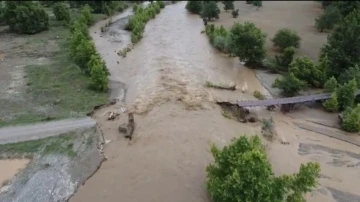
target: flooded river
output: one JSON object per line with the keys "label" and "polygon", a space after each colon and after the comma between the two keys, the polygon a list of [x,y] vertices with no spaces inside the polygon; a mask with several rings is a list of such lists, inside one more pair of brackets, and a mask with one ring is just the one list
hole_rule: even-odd
{"label": "flooded river", "polygon": [[[106,138],[112,141],[104,148],[108,159],[94,176],[88,180],[70,200],[72,202],[124,201],[129,202],[182,202],[186,201],[201,202],[208,202],[209,198],[206,189],[206,167],[212,159],[210,148],[212,144],[222,146],[229,143],[232,138],[244,134],[254,135],[260,132],[260,123],[246,124],[226,119],[221,114],[221,109],[212,101],[221,99],[228,100],[253,99],[252,94],[254,90],[267,93],[255,76],[254,71],[242,66],[238,60],[219,53],[211,47],[206,36],[200,32],[205,29],[202,20],[196,15],[188,14],[185,8],[186,1],[167,6],[155,19],[147,23],[144,37],[124,59],[116,54],[129,43],[130,34],[123,30],[125,17],[132,12],[127,11],[119,16],[115,17],[106,34],[100,32],[100,27],[107,22],[101,22],[93,27],[91,31],[97,47],[106,61],[111,72],[112,97],[124,101],[100,110],[94,115]],[[298,155],[298,140],[295,127],[286,122],[290,120],[282,116],[274,115],[276,120],[281,120],[282,135],[291,134],[287,139],[293,142],[289,147],[276,143],[272,146],[273,150],[269,154],[272,160],[286,168],[274,167],[283,173],[297,172],[301,162],[306,162],[305,157]],[[128,118],[124,115],[115,121],[106,121],[108,111],[117,111],[124,107],[135,113],[136,130],[132,142],[125,140],[117,130],[118,125]],[[238,89],[234,92],[214,90],[203,87],[206,81],[228,84],[235,83]],[[329,197],[320,196],[314,201]],[[126,96],[123,100],[124,91],[126,83]],[[282,158],[274,158],[283,152]],[[302,140],[309,136],[303,135]],[[241,89],[246,85],[248,89]]]}

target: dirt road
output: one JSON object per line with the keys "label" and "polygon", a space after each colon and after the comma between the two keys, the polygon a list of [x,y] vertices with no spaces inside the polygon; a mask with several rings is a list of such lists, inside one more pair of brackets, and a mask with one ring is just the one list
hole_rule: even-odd
{"label": "dirt road", "polygon": [[22,126],[16,126],[0,128],[0,144],[11,143],[22,141],[31,140],[42,138],[59,135],[59,134],[66,133],[75,129],[88,128],[94,127],[96,125],[96,121],[89,117],[84,118],[76,119],[69,119],[57,121],[50,121],[52,122],[34,124]]}

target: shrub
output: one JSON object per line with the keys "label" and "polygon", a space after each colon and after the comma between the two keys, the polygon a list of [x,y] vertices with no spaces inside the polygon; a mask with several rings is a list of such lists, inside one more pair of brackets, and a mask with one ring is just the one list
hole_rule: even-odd
{"label": "shrub", "polygon": [[223,1],[224,6],[224,10],[227,12],[229,10],[233,10],[234,8],[234,1]]}
{"label": "shrub", "polygon": [[98,64],[91,66],[90,73],[90,87],[95,90],[100,91],[107,91],[108,89],[108,79],[106,73]]}
{"label": "shrub", "polygon": [[338,87],[336,90],[337,98],[338,96],[339,108],[341,110],[345,109],[348,107],[353,107],[357,89],[357,85],[355,80],[353,79],[347,83]]}
{"label": "shrub", "polygon": [[354,66],[356,67],[351,67],[344,72],[340,75],[339,79],[338,79],[340,84],[343,84],[353,79],[355,79],[356,83],[357,83],[357,87],[360,88],[360,69],[358,65]]}
{"label": "shrub", "polygon": [[161,9],[164,8],[165,8],[165,3],[162,1],[157,1],[157,3],[160,7]]}
{"label": "shrub", "polygon": [[81,31],[82,34],[88,39],[92,38],[90,36],[90,34],[88,28],[85,22],[84,18],[80,17],[80,18],[76,20],[71,24],[70,29],[70,33],[72,34],[77,30]]}
{"label": "shrub", "polygon": [[273,87],[276,87],[280,89],[281,90],[281,94],[287,97],[291,97],[297,95],[300,91],[305,89],[307,87],[307,83],[295,77],[294,74],[290,73],[291,74],[287,74],[280,79],[276,79],[273,85]]}
{"label": "shrub", "polygon": [[325,101],[324,103],[323,101],[323,105],[326,110],[326,111],[331,112],[337,112],[339,109],[339,105],[337,97],[337,94],[336,93],[332,93],[331,97],[330,99]]}
{"label": "shrub", "polygon": [[257,9],[261,7],[262,7],[262,1],[252,1],[252,3],[251,1],[252,5],[257,7]]}
{"label": "shrub", "polygon": [[360,39],[358,36],[358,30],[360,30],[360,11],[356,10],[351,13],[340,21],[335,27],[333,31],[328,37],[327,44],[322,48],[321,53],[321,57],[327,56],[328,60],[328,70],[329,76],[334,76],[338,79],[341,73],[346,71],[348,68],[353,67],[360,63]]}
{"label": "shrub", "polygon": [[208,20],[212,20],[210,19],[214,18],[218,19],[219,18],[220,10],[217,5],[215,1],[207,1],[206,3],[205,1],[202,7],[201,14],[202,19],[203,18],[208,18]]}
{"label": "shrub", "polygon": [[57,20],[60,21],[64,20],[65,21],[68,23],[70,23],[71,18],[70,17],[70,11],[68,7],[67,8],[66,4],[62,3],[56,3],[53,7],[53,12]]}
{"label": "shrub", "polygon": [[76,51],[73,57],[74,62],[86,73],[89,73],[89,68],[87,65],[90,60],[91,56],[95,54],[97,52],[95,46],[93,42],[89,40],[81,40],[76,48]]}
{"label": "shrub", "polygon": [[49,17],[45,10],[37,4],[30,2],[6,2],[4,17],[11,30],[18,33],[33,34],[49,29]]}
{"label": "shrub", "polygon": [[360,105],[357,105],[354,109],[348,108],[347,109],[344,113],[344,119],[343,117],[342,127],[345,131],[350,132],[359,132],[360,130]]}
{"label": "shrub", "polygon": [[262,93],[258,91],[254,91],[253,96],[258,99],[261,100],[267,99],[266,98]]}
{"label": "shrub", "polygon": [[334,78],[336,77],[332,77],[326,81],[324,85],[325,90],[328,92],[334,92],[336,89],[338,85],[338,83],[336,79]]}
{"label": "shrub", "polygon": [[298,78],[305,81],[309,84],[314,87],[322,87],[325,81],[324,73],[320,71],[319,70],[316,65],[312,62],[312,60],[306,57],[299,57],[294,60],[290,65],[290,72],[292,73]]}
{"label": "shrub", "polygon": [[274,46],[279,47],[282,52],[285,48],[292,47],[299,48],[301,39],[295,31],[288,29],[284,28],[277,31],[272,41],[274,44]]}
{"label": "shrub", "polygon": [[230,31],[230,38],[232,47],[231,48],[233,53],[240,58],[241,61],[246,61],[247,65],[260,64],[264,58],[266,52],[265,48],[266,34],[265,34],[251,22],[246,22],[243,24],[235,23],[232,27]]}
{"label": "shrub", "polygon": [[290,65],[292,62],[294,58],[295,53],[296,51],[294,47],[286,47],[283,52],[279,55],[277,55],[275,56],[276,62],[279,67],[279,68],[283,69],[288,70]]}
{"label": "shrub", "polygon": [[136,13],[139,7],[140,6],[142,5],[135,4],[133,7],[133,12]]}
{"label": "shrub", "polygon": [[251,138],[241,136],[240,138],[233,140],[229,146],[226,146],[221,150],[214,146],[212,147],[211,151],[214,156],[215,162],[206,167],[207,175],[207,187],[211,196],[214,201],[238,202],[243,201],[259,201],[263,202],[286,201],[305,201],[304,194],[317,187],[320,173],[320,167],[318,163],[312,163],[302,164],[298,173],[288,176],[288,175],[276,177],[273,172],[271,165],[267,157],[265,149],[258,136]]}
{"label": "shrub", "polygon": [[315,21],[315,25],[320,32],[323,32],[324,29],[333,29],[334,25],[338,23],[340,21],[341,17],[341,15],[339,9],[335,6],[331,6],[333,5],[326,7],[324,14],[323,14],[318,18]]}
{"label": "shrub", "polygon": [[239,14],[239,9],[235,9],[237,10],[233,10],[232,13],[233,18],[237,18]]}
{"label": "shrub", "polygon": [[203,3],[202,1],[188,1],[186,5],[186,9],[190,12],[194,14],[200,14],[202,9]]}
{"label": "shrub", "polygon": [[92,12],[92,11],[91,7],[87,4],[86,5],[82,7],[81,11],[83,18],[84,16],[85,21],[88,26],[92,25],[94,22],[94,18],[91,12]]}

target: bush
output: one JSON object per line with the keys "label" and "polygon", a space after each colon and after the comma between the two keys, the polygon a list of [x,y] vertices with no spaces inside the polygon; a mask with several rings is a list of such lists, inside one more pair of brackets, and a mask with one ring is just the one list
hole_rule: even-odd
{"label": "bush", "polygon": [[344,72],[340,75],[339,79],[338,79],[340,84],[343,84],[353,79],[355,79],[356,83],[357,83],[357,87],[360,88],[360,69],[358,65],[354,66],[356,67],[351,67]]}
{"label": "bush", "polygon": [[320,32],[323,32],[325,28],[330,30],[333,29],[334,25],[338,23],[340,21],[341,17],[341,15],[339,9],[335,6],[331,6],[333,5],[326,7],[324,14],[315,20],[315,25]]}
{"label": "bush", "polygon": [[211,44],[220,51],[224,52],[225,53],[231,53],[230,40],[229,33],[223,26],[217,27],[216,27],[213,25],[207,25],[205,31],[208,37]]}
{"label": "bush", "polygon": [[336,93],[332,93],[331,97],[330,99],[325,101],[324,103],[323,101],[323,105],[326,110],[326,111],[331,112],[337,112],[339,109],[339,105],[337,95]]}
{"label": "bush", "polygon": [[217,5],[215,1],[207,1],[206,3],[205,1],[202,7],[201,14],[202,19],[203,18],[208,18],[208,20],[211,20],[213,18],[219,19],[220,10]]}
{"label": "bush", "polygon": [[275,57],[277,64],[281,69],[288,70],[290,65],[293,61],[294,57],[296,51],[294,47],[288,47],[284,49],[284,50],[280,55],[276,55]]}
{"label": "bush", "polygon": [[94,18],[91,12],[92,12],[92,11],[91,7],[87,4],[86,5],[82,7],[81,11],[82,15],[84,18],[87,25],[90,26],[94,23]]}
{"label": "bush", "polygon": [[97,91],[101,91],[103,92],[108,90],[108,79],[106,73],[98,64],[94,64],[96,65],[91,66],[90,75],[90,87],[95,90]]}
{"label": "bush", "polygon": [[258,8],[262,7],[262,1],[252,1],[252,3],[251,1],[252,5],[258,7]]}
{"label": "bush", "polygon": [[358,105],[353,109],[349,108],[344,112],[344,116],[342,124],[342,127],[345,131],[350,132],[359,132],[360,130],[360,105]]}
{"label": "bush", "polygon": [[74,62],[86,73],[89,73],[90,70],[88,66],[87,65],[91,58],[91,56],[97,53],[96,48],[93,42],[89,40],[81,40],[76,48],[76,51],[73,58]]}
{"label": "bush", "polygon": [[305,201],[304,194],[311,191],[318,185],[318,180],[320,173],[320,167],[318,163],[312,163],[302,164],[298,173],[288,176],[287,175],[278,177],[274,176],[271,165],[267,157],[265,149],[258,136],[251,138],[241,136],[240,138],[233,140],[229,146],[226,146],[221,150],[213,146],[211,150],[215,160],[215,162],[206,167],[207,175],[207,188],[213,200],[219,202],[223,201],[230,202],[253,201],[269,202],[280,201]]}
{"label": "bush", "polygon": [[266,34],[265,34],[251,22],[246,22],[243,24],[235,23],[232,27],[230,31],[230,38],[232,47],[231,48],[233,53],[240,58],[241,61],[245,61],[249,65],[260,64],[265,57],[266,49],[265,51]]}
{"label": "bush", "polygon": [[276,87],[280,89],[281,90],[281,94],[285,96],[286,97],[292,97],[299,94],[298,93],[302,90],[303,90],[307,87],[307,83],[295,77],[294,74],[291,73],[284,76],[280,79],[276,79],[273,85],[273,87]]}
{"label": "bush", "polygon": [[258,91],[254,91],[253,96],[258,99],[261,100],[265,100],[266,98],[262,93]]}
{"label": "bush", "polygon": [[82,17],[80,17],[80,18],[76,20],[71,24],[70,29],[70,33],[72,34],[76,31],[74,30],[78,30],[88,39],[92,38],[90,36],[90,34],[88,28],[85,21],[87,21]]}
{"label": "bush", "polygon": [[33,34],[49,29],[49,17],[45,10],[35,3],[29,2],[6,2],[4,17],[11,30],[18,33]]}
{"label": "bush", "polygon": [[64,20],[65,22],[70,23],[71,18],[70,17],[70,11],[66,4],[62,3],[56,3],[53,7],[53,12],[57,20],[60,21]]}
{"label": "bush", "polygon": [[358,37],[358,33],[360,29],[360,11],[356,10],[351,13],[340,21],[335,27],[333,31],[328,37],[327,44],[322,48],[321,53],[321,57],[327,56],[328,60],[328,69],[329,77],[333,76],[338,79],[339,75],[344,72],[351,67],[355,67],[356,65],[360,64],[360,37]]}
{"label": "bush", "polygon": [[186,9],[190,12],[194,14],[200,14],[202,9],[203,3],[202,1],[188,1],[186,5]]}
{"label": "bush", "polygon": [[223,1],[224,6],[224,10],[227,12],[229,10],[233,10],[234,8],[234,1]]}
{"label": "bush", "polygon": [[290,72],[294,74],[297,78],[305,81],[309,84],[314,87],[322,87],[325,81],[324,73],[320,71],[317,67],[312,61],[312,60],[306,57],[299,57],[294,60],[290,65]]}
{"label": "bush", "polygon": [[338,87],[336,90],[337,98],[338,96],[339,108],[341,110],[345,109],[348,107],[353,107],[356,94],[357,90],[357,85],[355,80],[353,79],[347,83]]}
{"label": "bush", "polygon": [[233,18],[237,18],[239,14],[239,9],[235,9],[237,10],[233,10],[232,13]]}
{"label": "bush", "polygon": [[279,47],[282,52],[285,48],[292,47],[299,48],[300,46],[300,41],[301,39],[295,31],[288,29],[284,28],[286,29],[281,29],[277,31],[272,41],[274,44],[274,46]]}
{"label": "bush", "polygon": [[336,89],[338,85],[338,83],[336,79],[334,78],[336,77],[332,77],[326,81],[324,85],[325,90],[328,92],[334,92]]}
{"label": "bush", "polygon": [[164,8],[165,8],[165,3],[162,1],[157,1],[157,3],[160,7],[161,9]]}

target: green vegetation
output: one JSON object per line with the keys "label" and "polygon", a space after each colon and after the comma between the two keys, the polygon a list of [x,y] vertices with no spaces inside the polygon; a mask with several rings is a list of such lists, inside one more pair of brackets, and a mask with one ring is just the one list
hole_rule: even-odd
{"label": "green vegetation", "polygon": [[279,47],[281,51],[289,47],[293,47],[298,48],[300,47],[300,41],[301,39],[295,31],[285,28],[277,31],[272,41],[273,42],[275,47]]}
{"label": "green vegetation", "polygon": [[228,10],[233,10],[234,8],[234,1],[225,1],[221,2],[224,4],[224,9],[227,13]]}
{"label": "green vegetation", "polygon": [[235,90],[236,88],[236,86],[234,85],[216,84],[212,83],[208,81],[206,81],[205,86],[206,87],[220,89]]}
{"label": "green vegetation", "polygon": [[326,111],[331,112],[337,112],[339,110],[339,106],[337,94],[334,92],[333,92],[330,99],[325,101],[324,103],[323,101],[323,105]]}
{"label": "green vegetation", "polygon": [[261,100],[267,99],[266,98],[262,93],[258,91],[254,91],[253,96],[258,99]]}
{"label": "green vegetation", "polygon": [[341,15],[339,9],[335,6],[331,5],[327,7],[326,8],[324,14],[323,14],[318,18],[316,20],[315,24],[316,28],[322,32],[326,29],[331,30],[334,28],[335,24],[339,22],[341,18]]}
{"label": "green vegetation", "polygon": [[186,9],[190,12],[194,14],[200,14],[202,9],[203,2],[201,1],[188,1],[186,5]]}
{"label": "green vegetation", "polygon": [[232,14],[233,18],[237,18],[239,14],[239,9],[234,9],[232,12]]}
{"label": "green vegetation", "polygon": [[134,45],[142,39],[145,28],[146,23],[151,19],[155,18],[156,14],[160,13],[162,7],[163,9],[165,5],[162,1],[156,1],[158,2],[149,5],[148,7],[144,8],[140,5],[136,8],[135,15],[130,18],[128,24],[127,23],[126,29],[132,31],[131,40]]}
{"label": "green vegetation", "polygon": [[334,79],[336,78],[332,76],[331,78],[326,81],[324,85],[324,89],[328,92],[334,92],[336,89],[338,85],[338,83],[336,79]]}
{"label": "green vegetation", "polygon": [[262,8],[262,1],[251,1],[251,3],[252,5],[257,7],[258,10],[261,6]]}
{"label": "green vegetation", "polygon": [[307,82],[310,86],[317,87],[322,87],[325,81],[325,78],[323,73],[319,67],[314,64],[312,60],[306,57],[298,57],[290,64],[290,68],[289,71],[294,74],[295,77],[302,80]]}
{"label": "green vegetation", "polygon": [[218,202],[223,201],[229,202],[250,201],[260,201],[264,202],[285,201],[289,202],[294,201],[305,201],[304,195],[314,189],[318,184],[318,180],[320,173],[320,164],[311,162],[306,164],[302,164],[298,173],[292,175],[274,176],[271,165],[267,157],[265,149],[258,136],[251,138],[242,135],[240,138],[236,139],[228,146],[226,146],[221,150],[214,146],[212,147],[211,151],[214,157],[215,161],[206,168],[207,174],[207,188],[213,200]]}
{"label": "green vegetation", "polygon": [[47,30],[49,27],[49,17],[45,10],[37,3],[22,1],[24,2],[18,1],[7,1],[5,7],[3,17],[5,19],[6,23],[12,31],[19,33],[29,34],[33,34],[41,32]]}
{"label": "green vegetation", "polygon": [[36,140],[27,141],[23,142],[0,145],[0,152],[2,155],[0,158],[6,156],[14,157],[14,158],[25,155],[34,155],[36,152],[42,155],[57,154],[62,154],[66,155],[70,157],[76,157],[77,153],[73,149],[73,142],[76,137],[76,132],[70,132],[72,133],[60,135],[55,137],[52,137]]}
{"label": "green vegetation", "polygon": [[235,23],[232,27],[230,31],[230,35],[231,47],[232,53],[240,58],[240,60],[245,62],[246,64],[251,66],[256,65],[261,63],[265,56],[266,52],[265,48],[266,34],[264,33],[251,22],[246,22],[243,24]]}
{"label": "green vegetation", "polygon": [[207,18],[209,21],[214,18],[217,19],[219,19],[220,9],[218,7],[216,2],[214,1],[205,1],[203,4],[201,12],[201,17],[203,18]]}
{"label": "green vegetation", "polygon": [[336,90],[336,92],[338,99],[339,105],[339,109],[343,110],[347,108],[348,107],[353,107],[354,105],[355,98],[357,89],[357,85],[355,80],[352,80],[347,83],[338,87]]}
{"label": "green vegetation", "polygon": [[360,130],[360,104],[359,104],[354,108],[347,108],[347,110],[345,110],[344,115],[342,126],[343,129],[348,132],[359,132]]}
{"label": "green vegetation", "polygon": [[67,5],[63,3],[56,3],[53,7],[53,12],[56,18],[56,20],[61,21],[65,21],[66,23],[70,23],[71,18],[70,17],[70,11]]}
{"label": "green vegetation", "polygon": [[308,86],[306,82],[301,80],[297,78],[296,77],[293,73],[288,73],[290,74],[287,74],[280,79],[276,79],[273,85],[273,87],[277,87],[277,88],[281,89],[281,94],[286,97],[292,97],[299,94],[300,91],[306,89],[307,85]]}
{"label": "green vegetation", "polygon": [[231,53],[230,40],[230,34],[223,26],[217,27],[216,27],[212,24],[207,26],[206,27],[205,32],[209,38],[210,43],[216,48],[220,51],[227,53]]}

